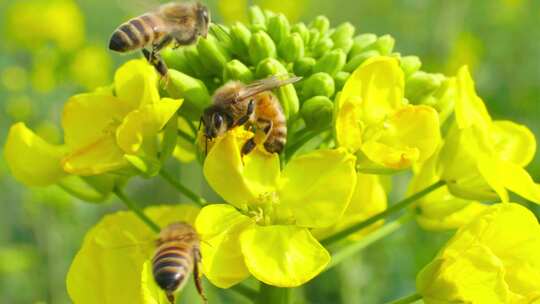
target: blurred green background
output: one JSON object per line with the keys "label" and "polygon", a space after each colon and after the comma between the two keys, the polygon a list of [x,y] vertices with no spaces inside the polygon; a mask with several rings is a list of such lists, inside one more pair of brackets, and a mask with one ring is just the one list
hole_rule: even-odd
{"label": "blurred green background", "polygon": [[[284,13],[294,21],[309,21],[319,14],[326,15],[334,25],[347,21],[357,26],[357,33],[392,34],[397,40],[396,50],[403,54],[420,56],[424,64],[424,70],[452,75],[461,64],[469,64],[474,72],[480,94],[494,117],[513,120],[528,125],[538,136],[540,129],[540,0],[470,0],[448,1],[410,0],[346,0],[334,1],[312,0],[288,1],[269,0],[251,1],[212,1],[207,2],[217,22],[229,22],[245,18],[245,6],[253,3]],[[144,11],[137,3],[146,3],[150,1],[108,1],[36,0],[26,1],[0,0],[0,26],[2,37],[0,44],[0,142],[4,143],[9,126],[14,122],[23,121],[52,143],[62,139],[59,119],[62,107],[69,96],[110,82],[115,68],[128,58],[107,52],[108,38],[113,29],[128,17]],[[115,199],[98,206],[74,200],[58,188],[32,189],[25,188],[10,176],[4,158],[0,159],[0,303],[69,303],[64,283],[67,270],[87,230],[105,214],[121,207]],[[397,233],[373,245],[362,253],[316,279],[298,292],[299,301],[314,303],[382,303],[413,292],[416,272],[430,260],[451,233],[424,233],[412,222]],[[173,203],[183,201],[170,187],[157,180],[133,179],[130,184],[130,195],[142,204]],[[170,166],[186,184],[212,198],[203,182],[200,165],[179,166],[172,161]],[[394,201],[403,195],[405,176],[396,176],[398,182],[390,198]],[[537,155],[535,160],[528,168],[536,180],[540,180],[540,159]],[[230,293],[218,293],[214,302],[237,303],[237,298],[228,297]]]}

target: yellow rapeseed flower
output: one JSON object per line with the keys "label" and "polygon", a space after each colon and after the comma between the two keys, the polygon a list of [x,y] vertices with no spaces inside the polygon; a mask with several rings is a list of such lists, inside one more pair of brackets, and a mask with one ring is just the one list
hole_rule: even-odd
{"label": "yellow rapeseed flower", "polygon": [[239,128],[218,139],[208,154],[204,166],[205,177],[214,190],[230,204],[218,204],[204,207],[196,220],[196,227],[202,238],[203,271],[209,280],[216,286],[227,288],[243,280],[251,274],[260,281],[273,286],[288,287],[298,286],[310,280],[322,271],[330,260],[329,252],[311,235],[310,228],[324,228],[334,225],[344,213],[353,194],[356,181],[355,158],[342,148],[335,150],[317,150],[292,159],[281,172],[277,154],[269,154],[260,147],[242,159],[239,151],[246,138]]}
{"label": "yellow rapeseed flower", "polygon": [[433,154],[440,141],[439,120],[437,112],[431,107],[422,105],[418,106],[408,105],[404,97],[404,74],[400,67],[397,59],[390,57],[375,57],[368,60],[355,71],[347,81],[341,94],[338,98],[335,126],[336,136],[339,145],[348,149],[358,154],[359,170],[369,172],[375,172],[399,170],[408,168],[413,164],[423,162]]}
{"label": "yellow rapeseed flower", "polygon": [[[69,296],[74,303],[85,304],[101,303],[106,304],[126,303],[135,304],[169,304],[164,292],[159,289],[152,276],[151,261],[155,249],[153,245],[157,235],[132,212],[121,211],[106,216],[86,234],[83,244],[71,264],[67,277],[67,288]],[[177,205],[175,206],[154,206],[146,209],[145,213],[162,228],[172,223],[182,221],[193,224],[200,209],[186,205]]]}
{"label": "yellow rapeseed flower", "polygon": [[534,214],[524,207],[513,203],[502,203],[490,207],[474,220],[458,230],[454,236],[430,263],[417,276],[417,288],[426,304],[463,303],[520,304],[540,302],[540,226]]}
{"label": "yellow rapeseed flower", "polygon": [[533,134],[527,127],[508,121],[493,121],[490,116],[481,98],[476,95],[474,83],[467,67],[463,67],[458,71],[455,110],[455,121],[446,138],[439,157],[439,164],[441,168],[441,178],[447,182],[449,190],[456,196],[468,199],[492,199],[498,197],[504,201],[508,201],[508,191],[512,191],[528,200],[540,203],[540,186],[535,183],[524,168],[533,159],[536,148],[536,142]]}
{"label": "yellow rapeseed flower", "polygon": [[144,141],[157,135],[165,125],[176,113],[183,101],[166,98],[160,99],[157,87],[157,76],[153,68],[142,60],[133,60],[122,66],[116,73],[114,81],[114,90],[101,89],[91,93],[82,94],[71,97],[64,107],[62,118],[62,126],[64,130],[64,145],[51,145],[37,136],[22,123],[15,124],[10,130],[5,148],[5,157],[13,175],[20,181],[30,186],[43,186],[56,183],[68,174],[85,176],[98,175],[130,166],[124,155],[142,155],[149,158],[156,158],[157,151],[153,140]]}

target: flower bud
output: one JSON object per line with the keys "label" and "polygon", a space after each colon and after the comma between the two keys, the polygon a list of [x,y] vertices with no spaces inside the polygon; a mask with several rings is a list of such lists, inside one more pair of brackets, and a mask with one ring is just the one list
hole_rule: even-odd
{"label": "flower bud", "polygon": [[421,68],[422,64],[419,57],[415,56],[406,56],[401,58],[400,63],[401,67],[404,72],[406,78],[410,77],[413,73],[417,72]]}
{"label": "flower bud", "polygon": [[334,77],[338,72],[342,70],[346,62],[346,54],[342,50],[338,49],[337,50],[333,50],[327,53],[321,58],[319,60],[314,67],[313,71],[316,73],[320,72],[324,72]]}
{"label": "flower bud", "polygon": [[374,50],[368,50],[359,54],[354,57],[344,66],[343,70],[347,72],[351,73],[359,67],[363,62],[372,57],[379,56],[380,54],[378,51]]}
{"label": "flower bud", "polygon": [[296,61],[295,62],[293,66],[294,73],[299,76],[304,76],[304,77],[309,75],[312,74],[316,61],[314,58],[308,57],[303,57]]}
{"label": "flower bud", "polygon": [[267,33],[261,31],[252,35],[249,46],[249,54],[252,64],[256,65],[258,63],[264,59],[269,58],[276,58],[276,47],[273,41]]}
{"label": "flower bud", "polygon": [[257,6],[250,6],[248,10],[248,18],[251,25],[251,28],[253,32],[255,32],[261,30],[266,30],[266,18],[261,8]]}
{"label": "flower bud", "polygon": [[281,58],[288,62],[293,62],[303,57],[305,52],[304,43],[299,33],[293,33],[283,38],[281,42],[278,47],[278,52]]}
{"label": "flower bud", "polygon": [[354,26],[350,23],[346,22],[337,27],[335,31],[330,36],[334,42],[334,49],[340,49],[347,53],[351,50],[353,43],[353,37],[355,30]]}
{"label": "flower bud", "polygon": [[171,98],[183,98],[184,102],[182,106],[182,113],[186,114],[187,118],[193,120],[193,121],[198,120],[203,111],[210,103],[211,99],[207,89],[204,83],[198,79],[189,76],[181,72],[173,70],[169,70],[169,80],[166,89]]}
{"label": "flower bud", "polygon": [[145,157],[136,155],[125,154],[123,158],[129,162],[139,175],[145,178],[151,178],[157,175],[161,169],[161,163],[157,160],[149,157]]}
{"label": "flower bud", "polygon": [[253,79],[253,74],[251,70],[245,65],[240,61],[235,59],[228,62],[225,66],[223,73],[223,78],[224,82],[232,80],[238,80],[244,83],[250,83]]}
{"label": "flower bud", "polygon": [[251,32],[243,23],[237,22],[231,28],[231,40],[232,44],[231,48],[233,53],[242,59],[249,59],[249,54],[248,50],[250,41],[252,36]]}
{"label": "flower bud", "polygon": [[342,89],[344,86],[349,77],[350,77],[351,73],[343,71],[339,71],[334,78],[335,81],[336,91],[342,90]]}
{"label": "flower bud", "polygon": [[197,45],[197,49],[201,58],[202,63],[206,68],[208,70],[212,71],[214,75],[221,75],[225,64],[230,60],[229,56],[223,47],[218,44],[216,39],[210,36],[206,39],[200,39]]}
{"label": "flower bud", "polygon": [[333,118],[334,105],[328,97],[324,96],[316,96],[307,100],[303,103],[301,111],[301,115],[305,122],[307,127],[311,129],[317,130],[326,129],[331,125]]}
{"label": "flower bud", "polygon": [[390,55],[392,52],[394,48],[395,44],[395,40],[392,36],[388,35],[384,35],[384,36],[379,37],[375,43],[369,46],[366,50],[377,50],[382,55]]}
{"label": "flower bud", "polygon": [[166,64],[169,68],[177,70],[187,74],[195,75],[195,71],[193,71],[191,66],[184,52],[184,48],[180,48],[175,50],[168,48],[161,52],[161,55]]}
{"label": "flower bud", "polygon": [[222,47],[226,49],[226,51],[230,52],[232,50],[231,31],[228,27],[224,25],[220,25],[214,23],[210,24],[209,29],[212,34]]}
{"label": "flower bud", "polygon": [[321,73],[316,73],[310,76],[304,83],[302,89],[302,96],[306,99],[315,96],[321,96],[332,97],[335,92],[335,86],[334,79],[330,75],[326,73],[320,72]]}
{"label": "flower bud", "polygon": [[378,38],[375,34],[371,34],[370,33],[366,34],[362,34],[357,36],[353,39],[353,45],[348,55],[350,57],[348,58],[353,58],[361,53],[376,42]]}
{"label": "flower bud", "polygon": [[309,40],[308,44],[310,48],[314,48],[317,44],[321,38],[321,34],[318,30],[314,29],[310,29],[309,32]]}
{"label": "flower bud", "polygon": [[308,45],[310,36],[309,31],[309,30],[305,24],[300,22],[292,26],[291,31],[293,33],[299,33],[303,40],[305,45]]}
{"label": "flower bud", "polygon": [[321,57],[322,56],[326,53],[330,51],[334,47],[334,43],[333,40],[328,37],[327,37],[320,39],[316,45],[312,48],[313,56],[317,58]]}
{"label": "flower bud", "polygon": [[191,69],[194,73],[193,75],[198,76],[196,77],[203,78],[213,74],[211,72],[210,70],[209,72],[203,64],[196,46],[191,46],[185,47],[183,48],[185,56],[190,65]]}
{"label": "flower bud", "polygon": [[[297,114],[299,110],[299,100],[295,89],[293,84],[289,84],[276,89],[276,94],[281,104],[285,115],[287,119],[292,116]],[[277,60],[273,58],[268,58],[258,63],[256,70],[256,74],[257,78],[263,78],[274,75],[287,75],[287,69]]]}
{"label": "flower bud", "polygon": [[440,87],[445,79],[445,76],[441,74],[432,74],[421,71],[418,71],[413,74],[407,79],[405,87],[405,97],[411,102],[416,104],[420,102],[424,98],[431,94]]}
{"label": "flower bud", "polygon": [[290,31],[290,24],[287,18],[282,14],[277,15],[273,16],[268,19],[268,33],[275,43],[278,44],[283,41],[283,39],[289,35]]}
{"label": "flower bud", "polygon": [[328,18],[324,16],[320,15],[314,19],[310,25],[311,28],[315,28],[316,29],[323,35],[327,33],[330,27],[330,22]]}

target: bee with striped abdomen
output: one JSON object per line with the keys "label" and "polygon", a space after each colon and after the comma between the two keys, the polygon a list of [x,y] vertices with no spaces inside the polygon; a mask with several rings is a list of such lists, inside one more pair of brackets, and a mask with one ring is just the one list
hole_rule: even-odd
{"label": "bee with striped abdomen", "polygon": [[184,222],[177,222],[169,225],[161,230],[157,243],[157,248],[152,261],[154,278],[159,287],[165,291],[168,299],[171,303],[175,303],[175,293],[182,289],[185,284],[188,280],[188,276],[193,272],[194,279],[197,290],[206,304],[206,300],[202,287],[199,270],[199,264],[201,260],[199,236],[191,225]]}
{"label": "bee with striped abdomen", "polygon": [[[181,3],[173,2],[159,6],[156,10],[131,19],[118,27],[113,33],[109,43],[109,49],[123,53],[141,49],[145,57],[156,69],[164,78],[167,74],[167,67],[159,55],[159,51],[174,41],[176,47],[183,45],[190,45],[196,42],[199,36],[207,37],[210,21],[210,15],[207,7],[199,3]],[[150,51],[145,48],[150,45]]]}
{"label": "bee with striped abdomen", "polygon": [[[204,134],[207,140],[210,140],[237,126],[247,125],[256,129],[256,133],[262,131],[262,143],[267,151],[273,153],[280,153],[283,149],[286,143],[287,135],[287,128],[285,116],[282,108],[278,99],[270,90],[299,81],[301,77],[294,77],[283,80],[275,76],[256,81],[247,85],[238,81],[232,81],[227,83],[217,90],[213,97],[213,104],[204,111],[201,121],[204,125]],[[241,153],[244,155],[250,153],[255,147],[258,136],[254,136],[243,145]]]}

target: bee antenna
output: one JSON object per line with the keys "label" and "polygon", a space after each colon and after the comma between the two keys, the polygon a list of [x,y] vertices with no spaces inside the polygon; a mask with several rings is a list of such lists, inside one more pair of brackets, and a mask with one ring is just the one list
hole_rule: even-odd
{"label": "bee antenna", "polygon": [[[223,39],[223,33],[226,37],[226,39],[232,40],[231,39],[231,37],[229,33],[224,29],[222,25],[216,23],[212,23],[212,25],[210,28],[210,29],[212,32],[213,36],[221,40],[219,37],[221,36]],[[219,32],[218,34],[218,30],[219,28]]]}

